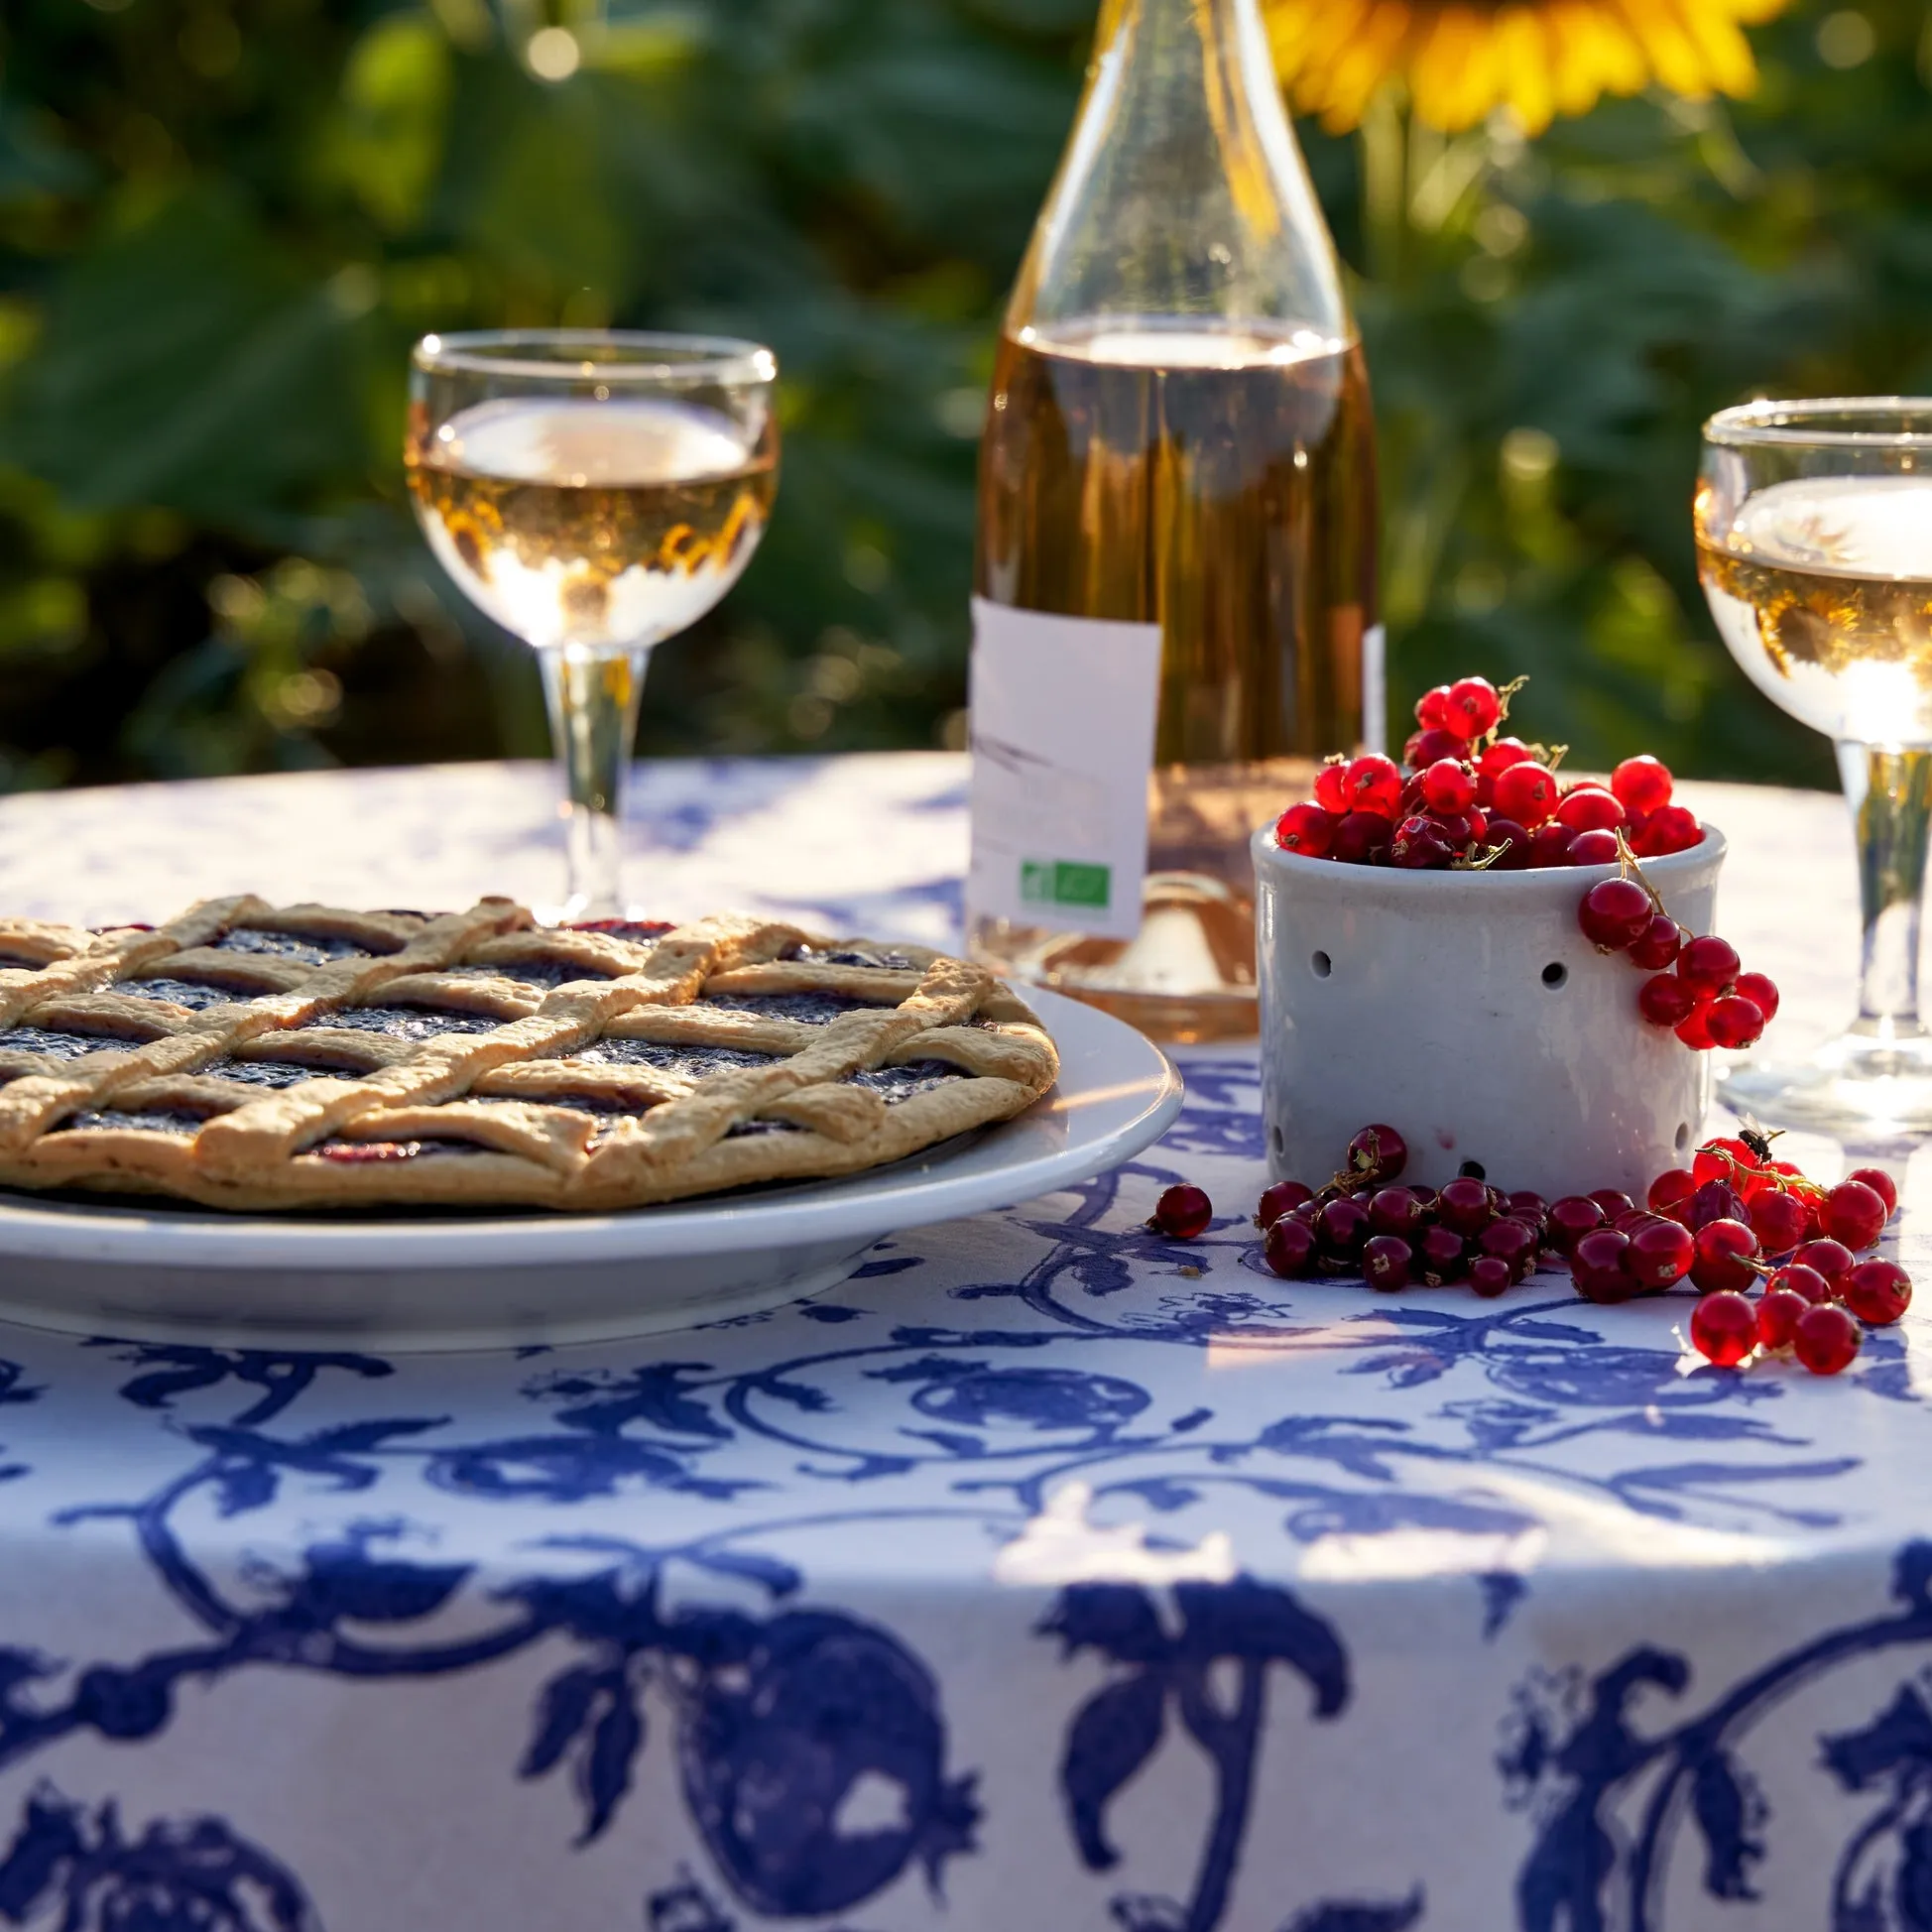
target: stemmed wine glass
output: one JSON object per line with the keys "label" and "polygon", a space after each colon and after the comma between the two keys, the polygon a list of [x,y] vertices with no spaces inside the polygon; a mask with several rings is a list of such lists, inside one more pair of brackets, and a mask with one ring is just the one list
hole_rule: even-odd
{"label": "stemmed wine glass", "polygon": [[1695,516],[1700,574],[1722,638],[1753,683],[1784,710],[1833,738],[1856,828],[1865,936],[1859,1014],[1851,1027],[1806,1061],[1740,1065],[1721,1084],[1726,1103],[1773,1124],[1809,1128],[1854,1140],[1932,1130],[1932,1040],[1920,1019],[1918,992],[1921,911],[1932,805],[1932,399],[1872,398],[1758,403],[1723,412],[1706,423]]}
{"label": "stemmed wine glass", "polygon": [[734,339],[556,328],[425,336],[413,351],[406,460],[418,518],[437,558],[474,604],[537,650],[566,794],[567,920],[623,918],[619,842],[624,785],[634,743],[642,678],[651,648],[708,613],[744,570],[764,531],[778,484],[777,362],[769,349]]}

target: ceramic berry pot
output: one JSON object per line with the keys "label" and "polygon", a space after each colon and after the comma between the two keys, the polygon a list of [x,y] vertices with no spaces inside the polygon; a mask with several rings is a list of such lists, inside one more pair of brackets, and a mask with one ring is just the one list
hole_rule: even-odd
{"label": "ceramic berry pot", "polygon": [[[1709,1101],[1711,1058],[1639,1017],[1636,994],[1647,975],[1620,954],[1602,954],[1577,926],[1578,906],[1591,885],[1616,875],[1616,866],[1488,872],[1410,871],[1310,859],[1278,849],[1270,826],[1254,835],[1263,1105],[1272,1176],[1320,1184],[1339,1168],[1349,1140],[1365,1124],[1389,1123],[1410,1147],[1403,1179],[1438,1187],[1473,1159],[1495,1185],[1554,1196],[1615,1186],[1640,1200],[1649,1181],[1695,1146]],[[1709,826],[1698,847],[1641,863],[1672,915],[1695,932],[1711,932],[1724,838]]]}

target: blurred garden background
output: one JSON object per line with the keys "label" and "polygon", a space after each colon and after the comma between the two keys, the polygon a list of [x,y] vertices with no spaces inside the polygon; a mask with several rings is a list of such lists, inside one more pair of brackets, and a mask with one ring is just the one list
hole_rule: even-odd
{"label": "blurred garden background", "polygon": [[[975,449],[1001,304],[1072,115],[1095,0],[11,0],[0,18],[0,788],[299,767],[543,753],[546,739],[535,670],[439,578],[410,521],[398,462],[408,343],[425,329],[558,321],[728,330],[772,342],[784,365],[785,473],[775,525],[745,581],[705,628],[658,654],[647,694],[642,747],[661,753],[818,751],[962,743]],[[1811,1],[1751,30],[1759,81],[1742,101],[1630,97],[1525,139],[1506,117],[1442,136],[1384,103],[1363,133],[1300,132],[1354,285],[1384,440],[1385,600],[1398,699],[1446,673],[1533,674],[1520,722],[1596,765],[1643,744],[1693,774],[1831,783],[1828,749],[1754,697],[1716,643],[1694,576],[1687,507],[1702,417],[1748,395],[1932,390],[1932,14],[1920,0]]]}

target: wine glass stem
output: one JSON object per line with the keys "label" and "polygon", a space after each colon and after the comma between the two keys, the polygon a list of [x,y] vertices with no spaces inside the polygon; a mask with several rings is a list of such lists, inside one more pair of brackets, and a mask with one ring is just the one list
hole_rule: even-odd
{"label": "wine glass stem", "polygon": [[1840,742],[1837,751],[1843,785],[1852,811],[1860,868],[1863,937],[1859,1031],[1885,1038],[1919,1035],[1918,978],[1922,905],[1932,804],[1932,751]]}
{"label": "wine glass stem", "polygon": [[621,885],[621,832],[625,785],[634,743],[648,649],[613,650],[567,644],[539,651],[554,745],[565,786],[567,887],[566,919],[621,918],[626,911]]}

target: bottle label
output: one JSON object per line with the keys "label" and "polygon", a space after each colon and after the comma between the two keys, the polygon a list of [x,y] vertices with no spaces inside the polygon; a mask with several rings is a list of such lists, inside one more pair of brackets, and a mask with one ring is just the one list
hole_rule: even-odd
{"label": "bottle label", "polygon": [[970,688],[972,855],[968,891],[969,917],[990,916],[1055,930],[1130,940],[1140,930],[1147,846],[1148,785],[1159,697],[1160,626],[1028,612],[975,597]]}
{"label": "bottle label", "polygon": [[1376,624],[1364,630],[1361,650],[1362,741],[1365,752],[1385,752],[1387,748],[1386,631],[1384,625]]}

